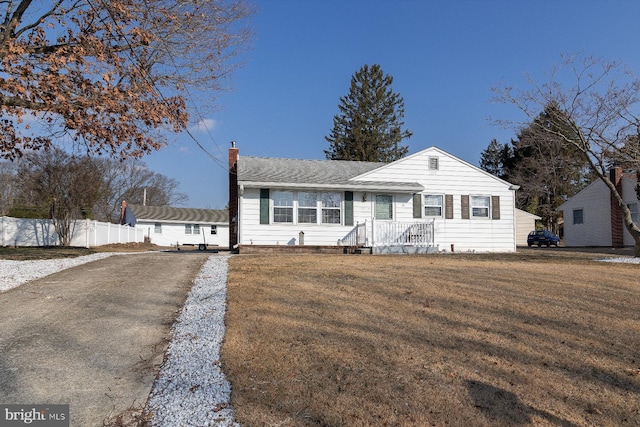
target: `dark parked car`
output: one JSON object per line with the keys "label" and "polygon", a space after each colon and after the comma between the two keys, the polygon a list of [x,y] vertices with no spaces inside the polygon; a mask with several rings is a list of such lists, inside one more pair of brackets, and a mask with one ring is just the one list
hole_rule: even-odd
{"label": "dark parked car", "polygon": [[540,246],[545,245],[548,247],[552,245],[558,247],[560,241],[559,237],[552,232],[547,230],[536,230],[530,232],[527,238],[527,242],[528,246],[536,245],[540,247]]}

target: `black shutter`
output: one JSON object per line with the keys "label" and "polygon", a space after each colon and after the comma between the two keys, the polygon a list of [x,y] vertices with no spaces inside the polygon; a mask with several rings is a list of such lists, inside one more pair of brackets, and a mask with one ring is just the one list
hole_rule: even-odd
{"label": "black shutter", "polygon": [[260,189],[260,224],[269,224],[269,198],[270,196],[269,189]]}
{"label": "black shutter", "polygon": [[345,191],[344,195],[345,201],[345,211],[344,216],[345,226],[353,226],[354,224],[353,198],[353,191]]}

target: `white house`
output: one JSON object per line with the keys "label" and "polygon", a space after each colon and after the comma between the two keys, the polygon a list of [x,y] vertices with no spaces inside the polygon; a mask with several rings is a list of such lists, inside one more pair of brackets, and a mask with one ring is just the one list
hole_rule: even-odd
{"label": "white house", "polygon": [[[589,246],[604,247],[616,247],[633,246],[634,242],[632,237],[623,225],[621,210],[613,200],[609,189],[602,180],[598,179],[557,208],[563,212],[564,224],[564,245],[571,247]],[[637,182],[635,174],[624,174],[620,168],[613,168],[610,172],[610,179],[618,188],[622,195],[623,199],[631,211],[634,221],[638,222],[638,211],[639,203],[635,189]]]}
{"label": "white house", "polygon": [[515,190],[518,188],[436,147],[432,147],[391,163],[267,158],[241,156],[233,145],[229,152],[230,178],[230,246],[238,247],[240,251],[251,246],[295,245],[369,247],[374,252],[416,252],[443,251],[513,252],[516,248]]}
{"label": "white house", "polygon": [[145,237],[149,239],[151,243],[161,246],[194,245],[218,246],[226,249],[229,239],[229,223],[227,210],[220,210],[185,208],[179,208],[164,206],[131,205],[127,205],[136,217],[136,228],[144,230]]}

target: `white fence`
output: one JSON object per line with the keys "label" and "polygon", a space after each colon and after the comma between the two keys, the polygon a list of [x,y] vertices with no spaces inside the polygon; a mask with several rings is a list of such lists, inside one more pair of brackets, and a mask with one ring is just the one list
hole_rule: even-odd
{"label": "white fence", "polygon": [[[0,246],[54,246],[60,243],[52,221],[47,219],[27,219],[8,217],[0,217]],[[128,226],[101,222],[90,220],[78,220],[75,224],[73,235],[71,241],[71,246],[82,247],[91,247],[117,243],[144,242],[144,230]]]}

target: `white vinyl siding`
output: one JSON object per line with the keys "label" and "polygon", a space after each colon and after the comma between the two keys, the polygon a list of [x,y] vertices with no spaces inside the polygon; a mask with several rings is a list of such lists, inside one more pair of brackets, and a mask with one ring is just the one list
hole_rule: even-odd
{"label": "white vinyl siding", "polygon": [[[150,239],[153,244],[166,247],[187,244],[197,245],[205,242],[210,246],[218,246],[222,248],[228,247],[229,241],[229,230],[228,223],[223,223],[213,224],[209,223],[191,224],[183,222],[156,222],[152,220],[138,219],[136,229],[144,229],[144,235]],[[186,235],[187,225],[190,225],[191,233]],[[204,226],[206,231],[204,236],[200,233]],[[154,231],[158,228],[162,229],[161,234]],[[208,234],[208,227],[211,227],[212,233]]]}
{"label": "white vinyl siding", "polygon": [[[435,218],[435,241],[442,250],[450,250],[450,245],[454,243],[456,251],[489,251],[510,252],[515,251],[515,215],[514,192],[509,189],[509,183],[502,181],[472,165],[454,157],[445,152],[434,147],[414,154],[358,177],[358,182],[415,182],[421,184],[424,189],[423,194],[451,195],[453,219]],[[470,220],[461,219],[461,200],[463,195],[470,195],[500,198],[500,219],[494,221],[474,219],[469,211]],[[417,221],[413,217],[413,202],[411,194],[394,194],[394,221]],[[438,171],[426,170],[425,165],[429,165],[429,157],[438,157]],[[487,214],[491,217],[491,205]],[[422,220],[434,220],[433,216]],[[471,201],[469,196],[469,209]]]}
{"label": "white vinyl siding", "polygon": [[[597,180],[559,207],[563,211],[564,221],[564,245],[569,247],[576,246],[611,246],[610,191],[601,180]],[[582,212],[582,223],[580,223],[580,212]]]}

